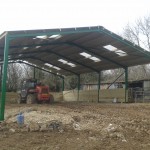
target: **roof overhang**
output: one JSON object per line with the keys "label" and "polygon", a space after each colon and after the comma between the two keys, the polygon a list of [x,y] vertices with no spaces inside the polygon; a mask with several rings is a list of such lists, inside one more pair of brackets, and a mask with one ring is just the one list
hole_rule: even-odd
{"label": "roof overhang", "polygon": [[9,45],[9,53],[8,57],[9,61],[20,61],[30,63],[42,68],[47,69],[55,73],[62,75],[67,75],[74,74],[78,75],[83,73],[94,72],[98,73],[103,70],[106,70],[120,68],[126,68],[132,66],[141,65],[150,63],[150,52],[147,51],[115,34],[101,26],[96,26],[92,27],[71,28],[55,29],[36,30],[14,31],[8,31],[4,33],[0,36],[0,60],[3,61],[4,48],[5,42],[5,37],[7,33],[10,42]]}

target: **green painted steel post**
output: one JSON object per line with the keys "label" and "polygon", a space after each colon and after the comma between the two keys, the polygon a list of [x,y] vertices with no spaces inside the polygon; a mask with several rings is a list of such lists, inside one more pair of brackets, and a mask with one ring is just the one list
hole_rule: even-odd
{"label": "green painted steel post", "polygon": [[1,72],[0,76],[2,77],[2,68],[3,68],[1,64],[1,70],[0,74]]}
{"label": "green painted steel post", "polygon": [[62,78],[62,91],[64,91],[64,78]]}
{"label": "green painted steel post", "polygon": [[[1,92],[1,89],[2,85],[1,87],[2,77],[2,73],[3,65],[1,65],[1,70],[0,74],[1,72],[0,77],[0,91]],[[1,97],[1,93],[0,94]]]}
{"label": "green painted steel post", "polygon": [[1,80],[2,84],[1,83],[2,87],[2,90],[0,102],[0,120],[4,120],[5,105],[6,93],[6,86],[7,74],[8,60],[9,43],[9,38],[8,34],[6,34],[5,39],[4,55],[4,62],[3,67],[2,78],[2,82]]}
{"label": "green painted steel post", "polygon": [[33,77],[35,80],[36,76],[35,78],[36,73],[36,69],[37,68],[33,67]]}
{"label": "green painted steel post", "polygon": [[100,102],[99,97],[100,99],[100,94],[99,96],[100,92],[100,88],[101,76],[101,71],[98,75],[98,104]]}
{"label": "green painted steel post", "polygon": [[80,75],[78,75],[78,99],[76,100],[80,101],[79,100],[80,96],[79,98],[80,86]]}
{"label": "green painted steel post", "polygon": [[125,68],[125,102],[128,102],[128,68]]}

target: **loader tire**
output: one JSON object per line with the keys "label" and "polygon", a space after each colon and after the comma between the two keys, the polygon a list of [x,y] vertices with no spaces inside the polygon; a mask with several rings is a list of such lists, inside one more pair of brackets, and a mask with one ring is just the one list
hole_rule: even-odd
{"label": "loader tire", "polygon": [[50,94],[50,103],[53,103],[54,102],[54,98],[52,94]]}
{"label": "loader tire", "polygon": [[30,94],[27,96],[26,103],[29,104],[34,104],[36,102],[36,98],[34,94]]}
{"label": "loader tire", "polygon": [[21,96],[22,95],[18,95],[17,99],[17,103],[20,104],[22,103]]}

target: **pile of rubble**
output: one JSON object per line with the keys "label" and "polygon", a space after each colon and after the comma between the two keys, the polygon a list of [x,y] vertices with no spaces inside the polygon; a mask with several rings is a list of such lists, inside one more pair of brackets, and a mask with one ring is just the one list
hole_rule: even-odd
{"label": "pile of rubble", "polygon": [[126,137],[124,136],[122,127],[117,125],[113,124],[110,123],[109,125],[102,130],[102,132],[101,132],[104,138],[106,137],[120,140],[123,142],[127,142],[128,141],[124,138]]}
{"label": "pile of rubble", "polygon": [[[12,133],[17,132],[35,132],[39,131],[41,132],[48,131],[46,132],[53,131],[57,131],[61,133],[65,131],[63,130],[69,130],[67,129],[74,130],[81,130],[81,128],[78,122],[82,121],[81,120],[80,117],[76,116],[72,116],[68,114],[58,113],[57,113],[51,109],[51,111],[40,111],[34,108],[26,108],[21,110],[18,110],[10,114],[7,114],[6,117],[5,121],[0,123],[0,131],[8,131]],[[18,124],[17,119],[18,114],[22,113],[24,119],[23,124]]]}

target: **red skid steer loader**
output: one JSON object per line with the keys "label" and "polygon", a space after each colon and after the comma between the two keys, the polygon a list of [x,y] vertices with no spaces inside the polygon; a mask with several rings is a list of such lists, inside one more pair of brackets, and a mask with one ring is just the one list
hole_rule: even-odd
{"label": "red skid steer loader", "polygon": [[37,103],[41,103],[43,102],[50,103],[54,101],[53,95],[49,93],[49,87],[41,84],[42,83],[37,83],[37,80],[35,79],[25,79],[22,84],[21,89],[18,93],[19,93],[19,97],[17,101],[19,103],[17,104],[24,103],[30,104]]}

